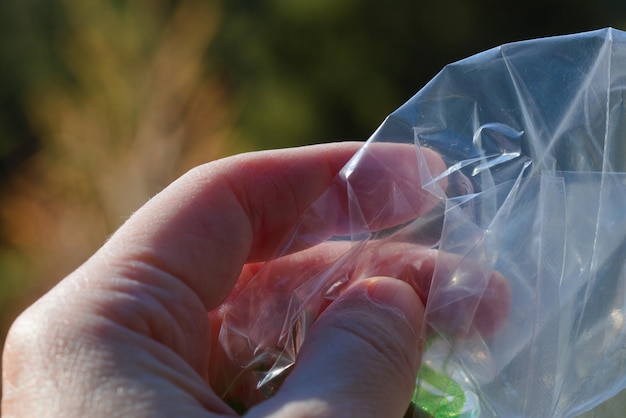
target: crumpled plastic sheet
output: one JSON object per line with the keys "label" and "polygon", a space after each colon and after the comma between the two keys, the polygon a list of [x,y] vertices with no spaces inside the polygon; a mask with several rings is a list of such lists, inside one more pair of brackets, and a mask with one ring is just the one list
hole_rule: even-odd
{"label": "crumpled plastic sheet", "polygon": [[[222,351],[241,370],[224,397],[249,406],[273,394],[293,365],[305,335],[319,313],[350,284],[374,275],[386,275],[411,282],[426,304],[426,348],[408,416],[465,417],[572,417],[590,409],[626,389],[626,34],[613,28],[591,32],[511,43],[449,65],[410,100],[391,114],[345,167],[322,197],[306,212],[277,254],[229,303],[219,335]],[[316,251],[319,262],[303,263],[301,272],[285,274],[280,261]]]}

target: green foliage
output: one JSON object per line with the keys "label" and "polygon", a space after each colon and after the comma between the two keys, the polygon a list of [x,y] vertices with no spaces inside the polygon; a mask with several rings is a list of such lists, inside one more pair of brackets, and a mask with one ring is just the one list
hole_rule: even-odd
{"label": "green foliage", "polygon": [[444,0],[436,2],[392,1],[383,3],[370,1],[258,0],[253,2],[232,0],[225,3],[221,30],[208,56],[214,65],[221,69],[241,110],[237,123],[247,138],[263,148],[346,139],[366,139],[387,115],[416,92],[446,64],[508,41],[591,29],[610,25],[618,27],[626,21],[626,6],[614,0],[606,0],[594,3],[581,0],[549,2],[534,0],[512,3],[481,0],[469,3],[463,0]]}
{"label": "green foliage", "polygon": [[[222,73],[222,80],[235,100],[240,117],[234,122],[247,141],[252,141],[254,149],[347,139],[366,139],[387,114],[403,103],[447,63],[508,41],[612,26],[620,28],[626,21],[626,3],[617,0],[529,1],[511,3],[482,0],[469,3],[463,0],[444,0],[435,2],[330,0],[231,0],[220,2],[223,10],[219,34],[206,53],[207,66]],[[0,161],[4,164],[17,162],[32,152],[41,141],[24,112],[25,96],[54,79],[65,79],[65,88],[71,87],[72,72],[67,69],[62,46],[77,28],[68,23],[67,12],[88,13],[107,4],[128,18],[117,21],[116,28],[127,42],[157,43],[159,38],[159,23],[181,2],[174,0],[143,1],[103,0],[83,2],[20,0],[0,4],[0,87]],[[94,34],[111,25],[110,15],[103,12],[100,24],[93,28]],[[120,53],[136,50],[120,44],[111,46]],[[145,19],[138,24],[134,19],[142,9]],[[130,55],[123,59],[140,60],[146,57]]]}
{"label": "green foliage", "polygon": [[66,74],[57,54],[56,42],[63,32],[63,20],[55,3],[41,0],[0,1],[0,175],[6,178],[12,170],[16,169],[20,161],[32,154],[37,147],[39,141],[29,123],[24,109],[29,89],[45,84],[50,78]]}

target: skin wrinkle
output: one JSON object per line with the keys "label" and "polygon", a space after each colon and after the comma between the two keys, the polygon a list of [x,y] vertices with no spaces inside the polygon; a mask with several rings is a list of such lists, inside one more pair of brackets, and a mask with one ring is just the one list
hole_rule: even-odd
{"label": "skin wrinkle", "polygon": [[[208,407],[215,404],[210,399],[216,396],[207,391],[206,381],[195,372],[189,372],[190,365],[175,352],[169,348],[131,329],[123,327],[116,323],[103,318],[109,325],[102,325],[102,332],[98,337],[96,347],[109,345],[116,345],[117,349],[111,351],[111,361],[117,367],[111,367],[111,370],[150,370],[154,373],[150,386],[159,381],[163,381],[167,384],[172,383],[185,393],[194,395],[193,399]],[[133,382],[126,377],[113,375],[103,380],[94,381],[105,389],[110,383],[129,388],[133,388]],[[147,382],[139,382],[139,390],[135,393],[143,398],[152,397],[153,390],[146,391],[142,389]],[[143,350],[135,350],[139,346]]]}
{"label": "skin wrinkle", "polygon": [[[252,245],[253,235],[253,228],[250,222],[233,224],[225,224],[226,220],[234,218],[240,220],[248,220],[245,210],[233,190],[233,186],[229,182],[228,176],[222,184],[216,181],[211,182],[212,187],[216,187],[220,189],[219,193],[222,197],[221,205],[229,201],[228,208],[230,216],[226,219],[217,219],[201,214],[197,219],[196,224],[203,226],[191,232],[201,245],[209,238],[215,242],[214,248],[219,248],[221,252],[228,248],[227,252],[237,258],[229,264],[233,265],[243,265]],[[228,283],[236,281],[238,270],[229,266],[223,267],[218,264],[208,273],[221,278]],[[227,294],[222,295],[212,295],[212,302],[207,304],[205,300],[205,307],[209,310],[220,303],[226,298]],[[236,236],[240,238],[236,241],[229,236],[223,236],[215,231],[223,228],[237,231]],[[197,271],[206,270],[207,257],[202,256],[198,261]],[[210,255],[207,259],[212,259],[215,257]],[[245,247],[240,246],[245,242]],[[192,289],[197,290],[193,285]],[[201,169],[206,170],[206,166]],[[219,260],[224,262],[227,260]],[[177,277],[181,277],[180,273]],[[200,200],[205,200],[199,197]]]}
{"label": "skin wrinkle", "polygon": [[[263,249],[275,248],[279,242],[283,241],[284,236],[291,228],[285,228],[282,234],[269,235],[264,232],[270,229],[267,225],[270,221],[275,223],[277,217],[281,218],[290,213],[292,218],[280,219],[286,225],[292,225],[330,185],[339,169],[336,161],[328,158],[321,158],[322,163],[319,162],[304,172],[297,172],[288,177],[276,175],[275,170],[269,170],[254,160],[250,163],[245,155],[238,158],[239,165],[234,169],[244,174],[246,178],[255,177],[254,188],[250,189],[250,183],[244,182],[239,186],[230,181],[228,183],[230,190],[237,200],[251,222],[253,241],[252,248]],[[303,193],[301,188],[309,183],[298,178],[308,176],[313,171],[318,180],[315,184],[315,190]],[[280,212],[273,210],[267,213],[266,208],[273,206],[264,202],[280,202],[281,208]],[[262,259],[253,252],[248,257],[248,262],[253,262]],[[258,191],[258,183],[269,185],[269,192],[266,187],[261,188],[264,192],[260,197]],[[278,158],[277,164],[281,164],[283,160],[288,160],[288,154]],[[306,200],[302,200],[302,195],[310,197]],[[266,256],[268,252],[264,251],[262,256]],[[261,206],[257,203],[261,201]],[[250,203],[254,201],[254,206]],[[261,207],[262,211],[257,210]]]}
{"label": "skin wrinkle", "polygon": [[[206,374],[206,369],[205,355],[194,350],[197,344],[189,344],[189,335],[200,335],[199,329],[190,331],[191,325],[189,318],[180,319],[190,315],[172,313],[172,308],[168,308],[169,304],[159,300],[158,296],[145,294],[139,299],[129,292],[121,290],[116,291],[108,290],[117,294],[110,299],[116,298],[117,309],[113,315],[106,313],[111,311],[104,302],[98,313],[101,315],[109,317],[113,316],[113,321],[131,330],[154,340],[175,351],[192,364],[195,370],[202,375]],[[127,297],[133,306],[118,304]],[[208,320],[205,325],[207,329],[204,334],[209,335]],[[143,293],[147,290],[143,285]]]}
{"label": "skin wrinkle", "polygon": [[[341,332],[349,334],[361,342],[353,344],[362,347],[362,350],[367,350],[367,346],[371,347],[371,351],[377,353],[383,353],[384,359],[379,360],[381,365],[385,365],[385,368],[395,367],[397,371],[401,373],[407,366],[411,369],[416,369],[416,361],[417,355],[413,356],[409,356],[404,350],[398,348],[399,342],[390,343],[389,338],[372,338],[371,335],[367,335],[371,330],[362,330],[345,323],[346,320],[350,323],[350,319],[338,319],[331,326]],[[389,337],[395,337],[399,334],[388,331],[388,329],[381,327],[376,330]]]}
{"label": "skin wrinkle", "polygon": [[[38,373],[27,373],[25,377],[22,372],[10,380],[14,382],[14,388],[20,388],[19,395],[2,399],[10,406],[27,405],[47,393],[54,393],[60,389],[66,392],[70,395],[74,392],[72,379],[68,378],[66,371],[74,364],[81,363],[86,351],[80,340],[58,333],[57,329],[63,329],[65,324],[56,320],[54,316],[50,317],[38,315],[34,318],[30,318],[27,325],[19,328],[22,333],[21,345],[6,347],[10,351],[15,350],[22,357],[27,359],[28,368],[34,368]],[[42,340],[34,337],[39,334],[38,328],[45,335],[50,335],[53,344],[42,345]],[[48,405],[52,411],[61,406],[55,402]],[[14,392],[5,386],[3,396]],[[46,353],[46,357],[35,355],[40,351]],[[68,358],[69,352],[74,354]],[[45,361],[52,358],[53,362]],[[19,320],[24,324],[25,319]],[[52,397],[53,402],[58,398]],[[48,376],[42,380],[41,376]],[[47,409],[46,415],[51,412]],[[40,372],[46,371],[45,375]]]}
{"label": "skin wrinkle", "polygon": [[[414,378],[418,368],[417,338],[406,320],[399,316],[399,311],[379,304],[367,298],[345,298],[329,307],[314,325],[307,337],[309,345],[304,345],[297,361],[314,364],[314,368],[305,373],[300,372],[298,362],[283,386],[285,389],[278,392],[277,399],[271,399],[269,405],[264,405],[252,410],[251,417],[286,416],[276,413],[287,399],[297,403],[320,397],[322,393],[331,392],[333,395],[327,416],[380,416],[376,413],[383,404],[389,408],[392,402],[382,388],[388,387],[403,388],[406,392],[403,397],[398,393],[393,394],[395,399],[404,397],[407,403],[395,405],[397,415],[384,416],[401,416],[409,399],[415,383]],[[340,364],[347,376],[359,375],[358,364],[365,364],[372,373],[366,377],[361,374],[361,380],[356,382],[349,379],[341,380],[327,379],[332,370]],[[338,335],[342,336],[341,345],[336,347],[339,351],[331,351],[321,348],[323,341],[332,340]],[[366,315],[371,319],[366,323],[360,323],[356,329],[353,320],[356,315],[361,316]],[[356,404],[341,404],[344,398],[368,399],[368,401]],[[348,293],[366,295],[368,290],[362,284],[360,288],[351,289]],[[400,352],[404,350],[413,353],[416,357],[408,357]],[[374,334],[386,343],[371,339]],[[348,370],[349,364],[357,368],[352,372]],[[415,350],[406,350],[406,347],[414,346]],[[310,386],[309,381],[318,382]],[[407,381],[399,382],[402,378]]]}
{"label": "skin wrinkle", "polygon": [[[206,375],[207,361],[207,354],[194,348],[200,348],[204,344],[188,344],[191,335],[197,340],[203,335],[207,342],[210,338],[208,318],[202,326],[197,320],[205,318],[203,305],[192,290],[178,279],[139,260],[129,263],[120,263],[116,266],[108,265],[113,271],[112,277],[102,281],[92,281],[86,287],[97,292],[105,292],[110,296],[97,298],[93,306],[99,306],[97,313],[125,325],[135,331],[152,337],[180,353],[192,364],[201,375]],[[121,302],[126,298],[131,302]],[[144,277],[151,277],[149,281]],[[79,292],[85,292],[84,288]]]}
{"label": "skin wrinkle", "polygon": [[[56,320],[47,324],[43,321],[39,321],[35,319],[34,323],[43,326],[45,333],[52,335],[51,339],[56,342],[56,352],[49,353],[49,347],[43,346],[37,349],[48,351],[48,355],[57,359],[56,364],[62,359],[61,363],[62,369],[70,370],[76,368],[89,372],[91,367],[84,368],[79,365],[84,362],[91,364],[95,362],[103,366],[102,359],[98,354],[102,351],[90,349],[90,347],[100,347],[103,342],[105,346],[115,340],[119,340],[120,325],[116,322],[102,318],[91,318],[89,322],[91,332],[86,334],[82,333],[82,329],[66,329],[64,321],[55,324]],[[46,379],[48,385],[52,385],[64,393],[72,393],[71,386],[72,380],[66,382]],[[148,352],[155,353],[155,347],[158,353],[160,349],[153,344],[156,343],[143,335],[142,339],[149,344],[143,348],[148,348]],[[130,329],[122,330],[124,342],[134,335],[140,335]],[[90,377],[84,376],[97,388],[102,376],[96,376]],[[133,350],[124,350],[121,354],[125,357],[133,354]],[[61,371],[51,374],[59,379],[65,375]],[[107,323],[101,326],[94,327],[98,322],[103,320]],[[62,312],[57,312],[53,317],[63,317]],[[168,364],[172,361],[160,361],[155,364]],[[66,309],[62,306],[52,309],[56,311]],[[88,342],[84,339],[90,335],[95,335]],[[45,363],[40,366],[43,370],[48,367]],[[40,384],[34,390],[42,390]],[[165,357],[171,356],[172,352],[168,350],[170,354]],[[187,364],[181,360],[181,365]]]}
{"label": "skin wrinkle", "polygon": [[[218,189],[224,189],[224,182],[213,181],[210,177],[216,174],[205,174],[204,185],[189,180],[202,174],[189,174],[195,171],[207,172],[207,167],[203,166],[192,170],[176,182],[172,189],[153,199],[133,216],[134,224],[142,221],[151,228],[146,238],[141,228],[138,235],[135,227],[130,235],[127,230],[117,234],[109,241],[108,246],[115,245],[120,241],[130,241],[136,245],[127,246],[130,251],[121,252],[113,251],[114,257],[124,260],[138,258],[160,270],[188,284],[200,297],[205,303],[205,309],[218,304],[226,296],[215,292],[207,292],[204,288],[205,284],[189,276],[185,272],[194,271],[203,271],[226,279],[225,284],[236,279],[236,273],[225,274],[235,265],[243,263],[246,251],[223,235],[215,232],[225,229],[239,231],[240,242],[249,242],[250,233],[246,233],[241,230],[241,224],[224,224],[225,219],[216,219],[196,210],[194,206],[206,204],[206,194],[219,193],[223,198],[213,204],[221,207],[228,206],[230,209],[219,209],[232,214],[226,219],[243,219],[244,215],[233,214],[233,208],[237,208],[237,203],[232,194]],[[178,241],[185,241],[185,244],[169,250],[179,251],[183,248],[206,247],[208,236],[215,243],[214,247],[235,255],[240,254],[241,259],[234,259],[228,264],[224,259],[221,264],[215,264],[210,271],[207,267],[207,259],[215,258],[208,254],[204,255],[194,252],[168,257],[167,262],[162,261],[160,256],[162,249],[167,247],[173,224],[177,224],[186,218],[193,218],[194,230],[185,229],[184,233],[174,237]],[[171,207],[168,202],[173,200],[183,207],[175,216],[170,215]],[[192,202],[181,195],[181,190],[198,190]],[[157,226],[165,219],[167,225],[166,232],[157,232],[164,229]],[[136,246],[137,236],[141,237],[139,242],[144,244]]]}
{"label": "skin wrinkle", "polygon": [[[227,185],[230,192],[234,198],[240,209],[245,215],[240,218],[248,220],[247,224],[251,241],[250,246],[246,252],[247,253],[248,263],[250,260],[250,249],[259,244],[260,239],[256,237],[258,234],[253,225],[257,225],[263,222],[261,216],[265,216],[265,212],[254,210],[250,207],[248,198],[245,198],[247,192],[238,192],[238,188],[230,179],[226,179]],[[265,207],[264,201],[261,206]]]}
{"label": "skin wrinkle", "polygon": [[[358,328],[350,324],[352,313],[350,309],[344,309],[341,315],[337,315],[334,319],[332,326],[349,333],[372,347],[375,352],[382,353],[387,357],[387,361],[382,362],[388,365],[392,364],[398,367],[399,373],[407,367],[417,372],[418,357],[413,355],[405,350],[398,348],[406,341],[398,341],[397,337],[411,335],[410,339],[419,340],[417,336],[402,313],[397,308],[385,306],[373,301],[373,306],[359,308],[356,312],[368,310],[372,311],[372,317],[380,318],[385,317],[384,323],[376,329],[382,334],[375,335],[388,335],[389,338],[372,338],[373,334],[372,329]],[[396,330],[401,327],[408,328],[408,334],[405,328],[402,332]],[[331,305],[330,309],[337,309]]]}

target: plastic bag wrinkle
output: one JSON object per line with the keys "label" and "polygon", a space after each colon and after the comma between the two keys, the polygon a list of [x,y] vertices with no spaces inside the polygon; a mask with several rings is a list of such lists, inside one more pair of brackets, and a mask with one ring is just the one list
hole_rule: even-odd
{"label": "plastic bag wrinkle", "polygon": [[[449,65],[404,105],[388,116],[319,200],[306,212],[275,256],[232,302],[223,320],[220,341],[227,358],[240,369],[229,394],[250,406],[275,392],[294,361],[312,323],[337,296],[354,283],[378,274],[410,282],[424,302],[427,346],[412,406],[434,416],[519,417],[572,417],[595,407],[626,388],[626,225],[623,215],[626,202],[626,33],[610,29],[597,31],[507,44]],[[280,267],[289,257],[302,257],[303,269],[288,276]]]}

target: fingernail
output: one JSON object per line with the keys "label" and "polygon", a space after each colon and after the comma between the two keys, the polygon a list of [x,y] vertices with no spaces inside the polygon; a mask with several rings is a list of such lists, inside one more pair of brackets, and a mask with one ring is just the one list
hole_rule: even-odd
{"label": "fingernail", "polygon": [[417,338],[421,339],[423,325],[424,309],[423,305],[417,294],[410,285],[403,281],[391,278],[374,278],[370,280],[367,288],[368,296],[375,302],[382,305],[393,308],[402,314],[415,333]]}

